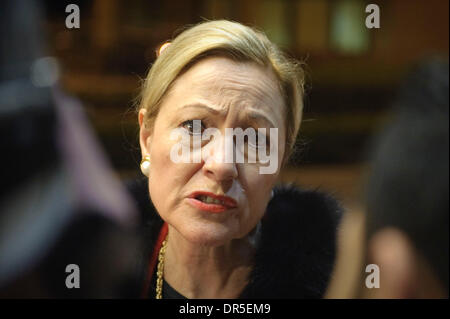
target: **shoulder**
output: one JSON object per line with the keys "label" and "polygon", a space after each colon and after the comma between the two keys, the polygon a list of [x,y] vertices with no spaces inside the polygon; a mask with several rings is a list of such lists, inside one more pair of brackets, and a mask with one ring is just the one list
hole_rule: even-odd
{"label": "shoulder", "polygon": [[333,239],[342,214],[342,209],[337,200],[327,193],[317,190],[305,190],[293,184],[288,185],[281,185],[274,188],[274,195],[272,199],[269,203],[263,221],[263,228],[266,232],[267,236],[271,237],[277,233],[279,229],[292,230],[285,234],[291,239],[300,238],[310,243],[324,243],[324,241]]}
{"label": "shoulder", "polygon": [[284,185],[274,188],[274,196],[268,205],[265,216],[262,221],[261,238],[255,258],[255,266],[250,278],[249,284],[242,297],[254,298],[318,298],[322,297],[328,284],[335,261],[337,229],[342,213],[342,209],[336,200],[328,194],[315,190],[304,190],[294,185]]}
{"label": "shoulder", "polygon": [[[137,253],[136,260],[136,267],[137,275],[142,284],[143,285],[146,280],[149,262],[149,261],[163,223],[163,221],[154,207],[149,196],[148,186],[148,182],[146,178],[139,178],[137,179],[129,180],[125,182],[126,187],[134,199],[136,207],[138,208],[140,215],[140,226],[138,230],[142,242],[141,245],[142,249]],[[141,292],[137,292],[137,295],[140,296]]]}

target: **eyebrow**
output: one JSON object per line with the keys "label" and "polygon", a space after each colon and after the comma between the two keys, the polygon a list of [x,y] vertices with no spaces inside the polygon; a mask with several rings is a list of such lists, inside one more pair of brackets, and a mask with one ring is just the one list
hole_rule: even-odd
{"label": "eyebrow", "polygon": [[[251,120],[250,121],[254,122],[255,120],[258,121],[265,121],[271,127],[276,127],[276,125],[264,115],[258,112],[246,112],[246,117]],[[211,107],[205,104],[199,103],[195,103],[193,104],[188,104],[181,107],[180,109],[190,108],[194,108],[205,109],[212,113],[217,114],[225,113],[221,110],[218,110]]]}
{"label": "eyebrow", "polygon": [[217,114],[219,114],[223,112],[223,111],[215,109],[205,104],[199,103],[195,103],[193,104],[188,104],[181,107],[180,109],[191,108],[195,108],[206,109],[212,113]]}

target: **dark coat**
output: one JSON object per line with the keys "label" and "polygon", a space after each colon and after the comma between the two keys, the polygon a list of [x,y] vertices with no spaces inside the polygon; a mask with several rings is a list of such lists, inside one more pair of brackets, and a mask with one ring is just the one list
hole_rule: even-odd
{"label": "dark coat", "polygon": [[[322,298],[329,282],[336,255],[336,247],[337,227],[339,223],[342,211],[337,201],[328,195],[318,191],[307,191],[291,185],[281,185],[274,188],[274,195],[268,205],[265,215],[262,220],[260,240],[255,256],[254,267],[250,275],[248,284],[241,295],[242,298]],[[131,190],[137,200],[137,204],[143,215],[144,224],[145,248],[140,261],[139,269],[143,283],[148,267],[149,259],[163,223],[149,199],[147,182],[143,180],[132,184]]]}

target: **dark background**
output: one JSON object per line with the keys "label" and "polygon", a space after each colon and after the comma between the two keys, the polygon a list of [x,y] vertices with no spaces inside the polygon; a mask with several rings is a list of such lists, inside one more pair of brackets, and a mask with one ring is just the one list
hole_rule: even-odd
{"label": "dark background", "polygon": [[[332,190],[350,208],[360,210],[361,181],[366,171],[366,150],[371,137],[389,117],[390,105],[397,89],[407,72],[423,59],[433,56],[449,57],[449,2],[445,0],[397,0],[371,1],[349,0],[246,0],[182,0],[178,1],[112,0],[88,1],[44,1],[47,18],[44,24],[48,32],[49,54],[59,58],[62,72],[62,85],[70,93],[80,98],[84,104],[89,117],[117,172],[123,178],[139,174],[138,124],[134,104],[141,82],[155,58],[155,51],[161,43],[174,37],[183,26],[200,22],[204,19],[229,19],[254,26],[266,32],[271,39],[293,56],[306,61],[308,81],[304,118],[300,131],[303,150],[281,174],[280,181],[295,181],[302,185]],[[81,29],[67,29],[65,25],[65,6],[70,3],[78,4],[81,12]],[[366,29],[365,24],[366,15],[365,8],[370,2],[380,6],[381,29]]]}

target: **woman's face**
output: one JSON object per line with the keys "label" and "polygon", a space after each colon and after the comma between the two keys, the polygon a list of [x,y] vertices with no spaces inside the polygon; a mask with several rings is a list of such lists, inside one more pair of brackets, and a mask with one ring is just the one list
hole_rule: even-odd
{"label": "woman's face", "polygon": [[[139,119],[141,125],[140,138],[142,154],[150,157],[149,190],[152,202],[164,221],[173,227],[188,241],[199,244],[217,246],[233,239],[244,237],[255,227],[264,214],[267,204],[271,197],[271,191],[279,172],[284,153],[285,143],[285,107],[274,74],[269,70],[249,62],[235,62],[225,57],[211,57],[199,61],[175,81],[170,92],[166,95],[152,127],[146,127],[143,123],[144,110],[140,112]],[[261,174],[260,167],[268,164],[250,163],[245,159],[244,163],[225,160],[225,128],[259,129],[264,127],[268,136],[271,128],[278,128],[277,163],[275,174]],[[198,162],[181,163],[174,161],[171,152],[176,144],[180,145],[180,139],[171,139],[171,133],[178,128],[184,128],[194,137],[192,120],[201,120],[201,131],[210,128],[216,128],[221,134],[201,143],[201,150],[210,145],[209,152]],[[207,194],[214,197],[222,202],[211,203]],[[190,140],[189,151],[196,152],[195,147]]]}

